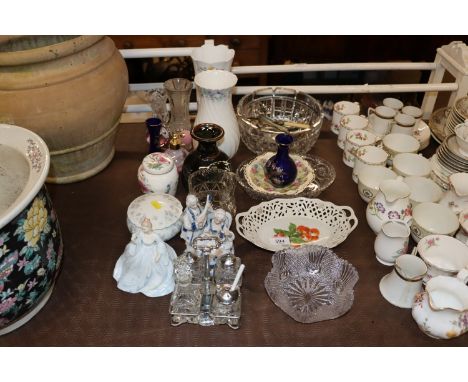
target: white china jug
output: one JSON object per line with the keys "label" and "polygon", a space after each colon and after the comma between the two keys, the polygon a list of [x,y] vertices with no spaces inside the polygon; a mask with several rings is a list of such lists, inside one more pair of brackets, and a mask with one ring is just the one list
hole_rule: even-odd
{"label": "white china jug", "polygon": [[412,211],[409,196],[411,192],[409,186],[403,182],[403,178],[399,176],[397,179],[390,179],[382,181],[379,186],[379,191],[377,194],[369,203],[366,210],[366,218],[370,227],[376,234],[381,230],[383,223],[392,219],[403,220],[408,226],[412,218]]}
{"label": "white china jug", "polygon": [[378,261],[384,265],[391,266],[395,263],[396,258],[407,253],[410,231],[408,226],[405,221],[401,220],[392,219],[383,223],[381,231],[378,234],[374,243],[374,250]]}
{"label": "white china jug", "polygon": [[457,277],[443,276],[437,276],[430,279],[427,283],[425,292],[417,294],[414,301],[412,309],[412,315],[421,330],[426,334],[431,337],[439,339],[448,339],[457,337],[468,331],[468,286],[464,284],[468,281],[468,270],[464,269],[458,273]]}

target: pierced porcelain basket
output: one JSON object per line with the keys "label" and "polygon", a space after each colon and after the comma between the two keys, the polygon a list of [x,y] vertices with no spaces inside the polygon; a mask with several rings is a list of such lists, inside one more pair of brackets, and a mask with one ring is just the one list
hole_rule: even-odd
{"label": "pierced porcelain basket", "polygon": [[309,244],[318,244],[328,248],[332,248],[343,242],[359,223],[352,208],[347,206],[338,206],[330,202],[314,199],[300,197],[292,199],[276,199],[251,207],[247,212],[236,214],[236,228],[238,233],[247,240],[264,249],[271,251],[276,251],[291,247],[297,247]]}
{"label": "pierced porcelain basket", "polygon": [[265,287],[269,296],[276,305],[295,320],[304,323],[310,323],[337,318],[351,309],[354,299],[354,286],[359,279],[358,274],[354,266],[345,260],[340,258],[330,249],[320,246],[308,246],[303,248],[283,250],[275,253],[272,258],[273,267],[265,279]]}

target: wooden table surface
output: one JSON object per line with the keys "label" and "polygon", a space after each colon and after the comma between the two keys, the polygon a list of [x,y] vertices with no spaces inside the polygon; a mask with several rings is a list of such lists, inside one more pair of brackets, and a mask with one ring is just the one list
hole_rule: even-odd
{"label": "wooden table surface", "polygon": [[[352,206],[359,220],[358,226],[345,241],[334,249],[338,255],[352,263],[359,271],[359,280],[355,288],[355,300],[351,311],[338,319],[311,324],[298,323],[284,313],[271,302],[264,288],[264,279],[271,267],[271,253],[257,247],[236,234],[235,244],[236,254],[247,267],[244,275],[241,328],[235,331],[226,326],[204,327],[187,324],[177,327],[170,326],[169,297],[149,298],[141,294],[133,295],[118,290],[112,274],[115,263],[131,237],[126,226],[126,210],[131,201],[141,194],[136,179],[137,169],[146,152],[144,124],[122,124],[117,137],[115,158],[104,171],[86,181],[65,185],[48,185],[49,190],[60,220],[65,248],[62,269],[49,302],[30,322],[10,334],[0,337],[0,346],[468,346],[468,336],[446,341],[432,339],[421,332],[412,318],[411,311],[392,306],[380,294],[378,287],[380,279],[392,270],[376,261],[373,249],[374,235],[366,223],[365,214],[366,205],[360,198],[351,177],[352,170],[343,164],[335,135],[325,128],[311,153],[323,157],[333,164],[337,173],[336,181],[318,197],[336,204]],[[260,202],[251,200],[239,186],[236,191],[237,211],[243,211]],[[255,156],[242,145],[232,161],[235,168],[242,160]],[[183,241],[177,236],[168,242],[180,254],[183,249]],[[180,183],[177,196],[185,204],[185,193]],[[424,154],[431,154],[436,147],[433,142]]]}

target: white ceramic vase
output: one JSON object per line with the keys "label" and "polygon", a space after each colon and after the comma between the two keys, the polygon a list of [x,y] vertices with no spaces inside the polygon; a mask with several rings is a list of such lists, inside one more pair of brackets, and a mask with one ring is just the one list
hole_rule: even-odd
{"label": "white ceramic vase", "polygon": [[232,103],[232,89],[237,82],[237,76],[230,72],[222,70],[208,70],[198,73],[195,77],[194,81],[197,87],[198,101],[198,112],[195,121],[195,125],[202,123],[213,123],[222,127],[225,133],[223,138],[218,145],[220,150],[227,154],[230,159],[238,150],[240,139],[240,134],[236,115]]}

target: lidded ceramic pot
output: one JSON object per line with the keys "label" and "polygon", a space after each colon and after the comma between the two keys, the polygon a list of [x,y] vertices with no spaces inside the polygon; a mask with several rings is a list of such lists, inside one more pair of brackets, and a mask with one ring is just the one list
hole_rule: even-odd
{"label": "lidded ceramic pot", "polygon": [[151,192],[158,193],[165,193],[173,196],[176,194],[178,181],[178,173],[173,159],[167,155],[157,152],[148,155],[144,158],[138,170],[137,176],[140,187],[143,193],[147,193]]}
{"label": "lidded ceramic pot", "polygon": [[136,198],[129,206],[127,212],[127,226],[132,234],[138,229],[143,229],[142,223],[145,218],[149,219],[152,227],[152,231],[158,234],[162,240],[167,241],[179,233],[182,225],[182,217],[183,209],[181,204],[178,199],[168,194],[163,194],[149,193]]}

